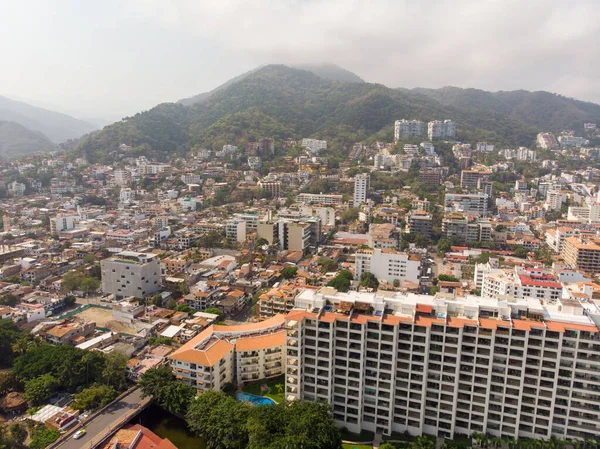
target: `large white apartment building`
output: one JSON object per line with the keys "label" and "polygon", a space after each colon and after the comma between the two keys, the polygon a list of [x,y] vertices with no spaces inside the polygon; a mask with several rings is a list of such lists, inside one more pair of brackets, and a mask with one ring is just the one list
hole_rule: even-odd
{"label": "large white apartment building", "polygon": [[568,213],[567,220],[581,220],[582,222],[591,224],[600,223],[600,204],[594,201],[590,204],[586,204],[583,206],[570,206],[568,209]]}
{"label": "large white apartment building", "polygon": [[397,279],[402,283],[407,280],[418,286],[421,272],[421,257],[416,254],[409,254],[396,251],[377,248],[373,250],[361,250],[356,253],[356,260],[355,267],[357,280],[363,272],[371,272],[380,280],[384,280],[391,284]]}
{"label": "large white apartment building", "polygon": [[536,298],[550,301],[559,299],[562,295],[563,287],[561,283],[557,281],[553,275],[547,273],[542,269],[525,269],[517,267],[513,270],[506,270],[498,268],[490,268],[478,265],[475,280],[477,281],[478,275],[483,274],[481,286],[481,296],[500,299],[504,297],[512,297],[521,299],[530,298]]}
{"label": "large white apartment building", "polygon": [[342,195],[328,194],[319,194],[301,193],[296,197],[296,201],[299,203],[317,204],[330,205],[335,205],[342,204]]}
{"label": "large white apartment building", "polygon": [[130,251],[124,251],[111,258],[101,260],[102,286],[103,292],[113,294],[117,297],[127,297],[131,296],[136,297],[143,298],[160,290],[161,286],[161,279],[160,275],[161,271],[159,258],[157,254],[141,253]]}
{"label": "large white apartment building", "polygon": [[586,439],[600,436],[600,335],[597,324],[600,320],[600,311],[593,301],[522,299],[509,301],[473,296],[449,299],[443,297],[383,292],[379,293],[340,293],[330,287],[316,291],[307,289],[296,297],[296,308],[287,315],[286,372],[286,398],[330,402],[337,423],[356,433],[363,429],[388,434],[395,432],[425,433],[450,438],[457,434],[486,433],[495,437],[548,439],[552,437]]}
{"label": "large white apartment building", "polygon": [[444,205],[447,212],[473,212],[482,215],[487,215],[488,194],[453,194],[449,193],[445,195]]}
{"label": "large white apartment building", "polygon": [[247,228],[246,221],[240,218],[233,218],[228,220],[226,224],[226,236],[229,241],[234,242],[242,243],[246,241],[247,232]]}
{"label": "large white apartment building", "polygon": [[428,136],[429,140],[448,138],[456,138],[456,123],[451,120],[446,120],[442,121],[436,120],[428,123]]}
{"label": "large white apartment building", "polygon": [[362,203],[366,202],[368,196],[368,192],[370,185],[370,178],[369,174],[363,173],[355,176],[354,183],[354,188],[353,203],[354,207],[358,206]]}
{"label": "large white apartment building", "polygon": [[395,140],[399,140],[400,138],[405,137],[422,136],[424,133],[424,123],[419,120],[407,120],[403,119],[395,121],[394,136]]}
{"label": "large white apartment building", "polygon": [[241,384],[282,375],[285,369],[284,348],[286,344],[285,317],[281,315],[276,315],[266,320],[258,323],[233,326],[212,325],[168,356],[172,369],[179,380],[189,384],[200,392],[210,390],[220,390],[228,381]]}
{"label": "large white apartment building", "polygon": [[318,154],[322,150],[327,150],[327,141],[307,138],[303,138],[301,142],[301,146],[305,148],[309,153],[314,154]]}

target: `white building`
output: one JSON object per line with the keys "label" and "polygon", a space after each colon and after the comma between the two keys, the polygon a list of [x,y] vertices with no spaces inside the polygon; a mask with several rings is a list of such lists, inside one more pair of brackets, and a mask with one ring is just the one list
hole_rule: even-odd
{"label": "white building", "polygon": [[190,173],[186,173],[181,175],[181,179],[183,183],[188,184],[201,184],[202,182],[202,176],[198,174]]}
{"label": "white building", "polygon": [[591,204],[587,204],[583,206],[570,206],[568,209],[568,220],[580,220],[585,223],[591,224],[600,223],[600,206],[596,201]]}
{"label": "white building", "polygon": [[117,297],[126,297],[130,296],[143,298],[160,290],[161,286],[160,267],[160,262],[157,254],[141,253],[129,251],[123,251],[111,258],[102,260],[101,262],[102,282],[102,288],[103,292],[113,294]]}
{"label": "white building", "polygon": [[592,405],[600,401],[595,373],[599,369],[600,333],[596,323],[600,313],[595,303],[572,300],[547,301],[536,299],[507,301],[473,296],[450,298],[386,292],[366,293],[341,293],[329,287],[318,290],[305,290],[296,297],[295,308],[287,316],[286,398],[329,402],[338,425],[357,433],[364,430],[386,434],[408,432],[413,435],[426,434],[447,438],[476,432],[502,438],[560,439],[573,438],[586,440],[600,436],[600,410]]}
{"label": "white building", "polygon": [[422,136],[424,133],[424,123],[419,120],[407,120],[403,119],[395,121],[394,136],[395,140],[399,140],[400,138],[405,137]]}
{"label": "white building", "polygon": [[113,171],[114,176],[114,180],[115,184],[120,185],[126,185],[131,179],[131,174],[128,170],[122,169],[117,169]]}
{"label": "white building", "polygon": [[283,315],[276,315],[266,320],[258,323],[229,326],[212,325],[168,356],[172,369],[178,380],[192,386],[199,392],[211,390],[220,390],[226,383],[236,381],[239,385],[279,376],[285,372],[286,359],[284,350],[286,343],[285,319]]}
{"label": "white building", "polygon": [[301,193],[295,198],[298,203],[317,204],[330,205],[335,205],[342,204],[342,195],[328,194],[319,194]]}
{"label": "white building", "polygon": [[327,141],[307,138],[302,138],[301,146],[305,148],[309,153],[313,154],[317,154],[321,151],[327,149]]}
{"label": "white building", "polygon": [[363,272],[372,272],[379,280],[383,280],[391,284],[396,280],[399,280],[401,284],[406,280],[418,285],[421,272],[421,259],[419,255],[402,253],[394,250],[388,250],[376,248],[375,250],[361,250],[356,253],[356,277],[358,280]]}
{"label": "white building", "polygon": [[50,219],[50,232],[54,233],[73,230],[76,226],[80,219],[79,215],[61,214]]}
{"label": "white building", "polygon": [[553,275],[545,273],[543,269],[528,269],[516,268],[512,271],[496,268],[487,271],[483,276],[483,280],[481,288],[481,296],[486,297],[500,299],[504,297],[512,297],[521,299],[532,298],[543,299],[549,301],[554,301],[558,299],[562,296],[563,287],[561,283],[557,281]]}
{"label": "white building", "polygon": [[354,182],[354,188],[353,203],[354,207],[358,206],[362,203],[366,202],[370,185],[370,175],[366,173],[355,175]]}
{"label": "white building", "polygon": [[444,205],[447,212],[473,212],[482,215],[486,215],[487,211],[488,195],[484,194],[449,194],[451,193],[445,195]]}
{"label": "white building", "polygon": [[134,199],[135,195],[135,191],[129,188],[121,188],[119,194],[119,201],[124,203],[128,203],[132,201]]}
{"label": "white building", "polygon": [[257,171],[261,169],[262,165],[262,160],[260,157],[256,156],[249,156],[247,160],[248,165],[251,170],[253,170]]}
{"label": "white building", "polygon": [[456,137],[456,123],[450,120],[446,120],[442,121],[436,120],[428,123],[428,136],[429,140],[442,139],[448,138],[452,139]]}
{"label": "white building", "polygon": [[246,241],[246,221],[240,218],[233,218],[228,220],[226,224],[226,236],[229,241],[242,243]]}

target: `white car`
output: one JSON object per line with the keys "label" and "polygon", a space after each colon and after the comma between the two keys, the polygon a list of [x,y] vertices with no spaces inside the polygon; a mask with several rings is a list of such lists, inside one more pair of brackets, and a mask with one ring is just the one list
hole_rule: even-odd
{"label": "white car", "polygon": [[73,437],[74,439],[78,439],[85,435],[86,434],[86,430],[84,429],[80,429],[75,433]]}

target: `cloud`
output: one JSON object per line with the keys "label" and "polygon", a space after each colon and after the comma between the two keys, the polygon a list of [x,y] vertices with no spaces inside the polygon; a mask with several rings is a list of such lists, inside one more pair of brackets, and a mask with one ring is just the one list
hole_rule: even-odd
{"label": "cloud", "polygon": [[593,47],[600,37],[600,6],[595,0],[573,3],[548,0],[453,0],[402,1],[370,0],[311,0],[215,1],[181,0],[174,2],[159,0],[136,0],[129,11],[165,27],[174,27],[197,39],[213,41],[229,50],[243,54],[259,63],[278,62],[301,63],[327,61],[335,62],[371,80],[395,87],[432,86],[452,85],[493,89],[551,89],[567,95],[582,96],[586,99],[600,101],[600,91],[595,80],[599,62]]}

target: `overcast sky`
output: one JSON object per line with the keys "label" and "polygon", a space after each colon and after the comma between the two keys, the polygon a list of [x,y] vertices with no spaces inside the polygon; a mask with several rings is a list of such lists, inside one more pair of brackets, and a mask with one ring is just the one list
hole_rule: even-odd
{"label": "overcast sky", "polygon": [[555,1],[543,0],[171,0],[0,0],[0,94],[86,116],[114,118],[132,114],[161,103],[204,92],[243,72],[265,63],[335,63],[370,81],[394,87],[440,87],[448,85],[496,90],[545,90],[600,103],[600,50],[600,2],[596,0]]}

